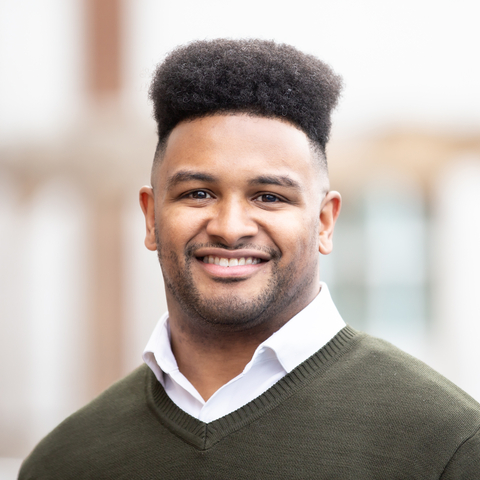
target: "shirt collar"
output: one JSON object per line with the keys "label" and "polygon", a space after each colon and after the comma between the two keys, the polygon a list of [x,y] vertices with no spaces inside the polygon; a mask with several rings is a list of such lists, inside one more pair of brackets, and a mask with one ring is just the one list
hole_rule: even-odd
{"label": "shirt collar", "polygon": [[167,374],[171,374],[174,371],[178,370],[178,365],[171,349],[170,338],[170,330],[168,320],[169,316],[168,311],[161,316],[150,337],[143,354],[143,359],[154,372],[161,383],[164,384],[162,372]]}
{"label": "shirt collar", "polygon": [[278,360],[287,373],[291,371],[315,353],[336,335],[346,325],[337,310],[331,298],[327,285],[322,282],[320,291],[315,299],[260,345],[257,349],[252,360],[252,364],[256,356],[260,355],[264,349],[272,349]]}

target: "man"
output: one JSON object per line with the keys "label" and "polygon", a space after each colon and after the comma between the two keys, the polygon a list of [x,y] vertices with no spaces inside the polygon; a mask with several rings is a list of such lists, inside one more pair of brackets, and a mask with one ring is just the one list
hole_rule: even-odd
{"label": "man", "polygon": [[40,443],[21,468],[20,479],[283,479],[480,479],[480,405],[433,370],[387,343],[358,332],[344,324],[319,277],[319,253],[328,254],[332,248],[332,233],[342,203],[339,194],[329,190],[325,153],[330,127],[330,114],[340,94],[341,80],[324,63],[289,46],[262,41],[217,40],[197,42],[175,50],[157,70],[151,89],[159,138],[152,171],[152,187],[141,188],[140,201],[146,220],[146,247],[157,251],[165,281],[168,310],[155,329],[144,353],[145,364],[64,422]]}

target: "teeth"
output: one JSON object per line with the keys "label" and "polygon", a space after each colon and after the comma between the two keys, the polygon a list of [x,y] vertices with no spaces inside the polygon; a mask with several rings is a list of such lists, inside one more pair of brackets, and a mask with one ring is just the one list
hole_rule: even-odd
{"label": "teeth", "polygon": [[229,258],[215,257],[211,255],[203,257],[203,262],[206,263],[219,265],[225,267],[231,267],[236,266],[256,264],[261,263],[261,261],[259,258],[249,257],[233,258],[227,259]]}

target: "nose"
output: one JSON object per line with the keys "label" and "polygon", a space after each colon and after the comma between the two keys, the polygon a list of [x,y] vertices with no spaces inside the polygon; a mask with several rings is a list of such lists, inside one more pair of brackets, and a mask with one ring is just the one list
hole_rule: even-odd
{"label": "nose", "polygon": [[208,222],[206,229],[208,235],[214,238],[215,241],[223,243],[230,246],[235,246],[246,238],[255,236],[258,232],[258,226],[251,216],[250,208],[247,202],[231,198],[220,201]]}

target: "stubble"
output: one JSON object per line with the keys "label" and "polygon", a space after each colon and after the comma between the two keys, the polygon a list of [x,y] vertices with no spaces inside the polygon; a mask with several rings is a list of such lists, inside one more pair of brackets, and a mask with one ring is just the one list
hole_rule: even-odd
{"label": "stubble", "polygon": [[[256,295],[247,299],[234,293],[213,295],[207,298],[199,292],[192,274],[192,263],[198,261],[193,254],[197,249],[206,247],[227,248],[223,245],[215,244],[196,244],[187,246],[184,252],[184,266],[174,250],[167,250],[161,245],[157,232],[157,253],[162,269],[166,288],[170,291],[185,313],[195,326],[196,331],[201,324],[207,325],[225,333],[253,329],[267,323],[272,323],[275,319],[302,291],[313,278],[301,283],[293,284],[296,278],[294,264],[280,268],[281,252],[275,249],[263,247],[261,251],[268,253],[271,259],[271,274],[263,289]],[[231,283],[246,280],[235,278],[216,278],[217,283]],[[244,248],[260,250],[257,245],[237,245],[237,249]]]}

